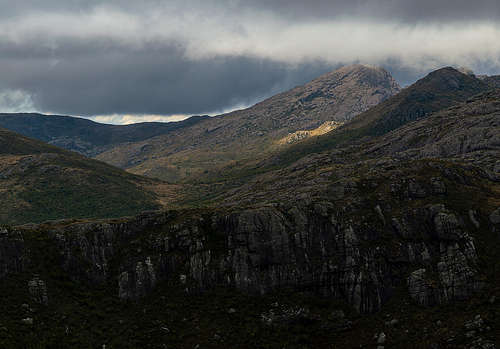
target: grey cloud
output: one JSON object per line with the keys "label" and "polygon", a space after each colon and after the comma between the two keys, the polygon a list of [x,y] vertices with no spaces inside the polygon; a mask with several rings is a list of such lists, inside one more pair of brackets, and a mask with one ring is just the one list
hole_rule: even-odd
{"label": "grey cloud", "polygon": [[12,110],[17,100],[21,107],[31,106],[42,112],[83,115],[122,114],[202,114],[250,104],[275,93],[305,82],[342,64],[358,62],[383,65],[404,85],[412,82],[430,70],[443,65],[469,65],[481,73],[496,73],[500,66],[500,25],[488,20],[500,18],[498,0],[469,1],[457,0],[438,1],[382,0],[359,1],[236,0],[172,1],[26,0],[22,1],[0,0],[0,94],[0,108]]}
{"label": "grey cloud", "polygon": [[460,21],[469,20],[500,19],[500,2],[496,0],[478,0],[474,1],[466,0],[352,0],[345,1],[333,0],[314,0],[310,1],[294,0],[276,0],[272,1],[262,0],[253,0],[249,6],[262,9],[266,9],[289,16],[296,19],[317,18],[332,18],[344,16],[355,16],[417,22],[422,21],[436,21],[456,20]]}
{"label": "grey cloud", "polygon": [[292,17],[296,19],[319,18],[332,18],[344,16],[354,16],[373,17],[389,19],[399,19],[408,21],[447,20],[463,20],[496,19],[500,18],[500,3],[496,0],[421,0],[417,1],[413,0],[305,0],[251,0],[172,0],[168,1],[154,0],[133,1],[125,0],[43,0],[24,0],[20,1],[0,0],[0,17],[20,15],[27,12],[46,11],[87,11],[97,6],[112,6],[126,11],[133,12],[155,9],[167,8],[183,13],[190,10],[202,11],[210,15],[216,13],[230,13],[236,15],[243,10],[271,11],[278,15]]}
{"label": "grey cloud", "polygon": [[218,57],[197,61],[185,60],[182,48],[175,46],[158,47],[148,46],[139,51],[130,51],[119,47],[87,46],[85,54],[78,52],[79,47],[72,48],[68,43],[65,50],[59,51],[56,59],[49,50],[39,52],[27,58],[0,57],[0,74],[2,87],[25,91],[32,95],[34,106],[40,110],[73,115],[96,115],[120,113],[155,114],[196,114],[220,110],[238,105],[248,105],[264,97],[293,85],[302,83],[331,69],[329,65],[320,63],[303,65],[292,68],[285,64],[268,60],[248,57]]}

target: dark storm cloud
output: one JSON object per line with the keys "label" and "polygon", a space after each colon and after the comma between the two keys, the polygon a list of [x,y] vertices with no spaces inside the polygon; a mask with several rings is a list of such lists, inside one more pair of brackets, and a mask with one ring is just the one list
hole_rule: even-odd
{"label": "dark storm cloud", "polygon": [[88,115],[119,114],[196,114],[225,110],[233,107],[247,105],[277,92],[305,82],[340,65],[358,62],[385,66],[403,84],[410,83],[430,70],[445,65],[467,65],[481,73],[497,73],[500,66],[500,24],[500,5],[495,1],[420,1],[398,0],[342,1],[252,0],[159,1],[39,0],[10,1],[0,0],[0,110],[33,110],[65,114]]}
{"label": "dark storm cloud", "polygon": [[53,57],[50,50],[36,52],[32,52],[21,60],[14,56],[0,58],[0,86],[12,88],[25,91],[31,95],[35,106],[42,110],[66,114],[87,115],[123,113],[152,114],[194,114],[219,110],[232,106],[250,104],[270,94],[291,86],[305,82],[331,69],[329,65],[319,63],[290,68],[283,64],[264,59],[245,57],[217,57],[196,61],[185,59],[182,48],[174,46],[166,47],[145,47],[139,51],[131,51],[118,47],[104,47],[100,45],[88,47],[80,53],[80,47],[68,44],[62,52],[58,52],[57,59]]}
{"label": "dark storm cloud", "polygon": [[190,0],[171,0],[167,1],[155,0],[132,1],[126,0],[41,0],[0,0],[1,16],[21,15],[27,12],[46,11],[87,11],[99,5],[113,6],[123,10],[133,12],[164,7],[167,2],[170,9],[204,11],[208,13],[224,11],[259,10],[269,10],[278,15],[284,15],[296,18],[329,18],[341,16],[365,16],[392,19],[399,19],[409,21],[499,19],[500,15],[500,2],[496,0],[421,0],[417,1],[413,0],[311,0],[307,1],[299,0],[254,0],[250,1],[242,0],[206,0],[202,1]]}
{"label": "dark storm cloud", "polygon": [[500,19],[500,2],[496,0],[478,0],[474,1],[466,0],[353,0],[346,1],[332,0],[314,0],[310,1],[292,0],[276,0],[272,1],[262,0],[252,0],[248,6],[263,9],[268,9],[276,13],[280,13],[297,19],[302,18],[328,18],[344,16],[357,16],[414,22],[423,21],[473,20]]}

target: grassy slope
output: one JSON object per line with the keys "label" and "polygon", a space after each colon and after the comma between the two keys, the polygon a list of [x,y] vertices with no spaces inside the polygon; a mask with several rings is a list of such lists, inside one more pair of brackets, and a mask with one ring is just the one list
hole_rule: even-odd
{"label": "grassy slope", "polygon": [[72,218],[94,218],[133,215],[145,210],[159,208],[155,194],[150,191],[143,190],[142,185],[150,185],[153,181],[133,175],[98,161],[88,159],[75,153],[70,152],[0,129],[0,191],[2,195],[2,205],[0,205],[0,223],[15,223],[38,222],[51,219]]}

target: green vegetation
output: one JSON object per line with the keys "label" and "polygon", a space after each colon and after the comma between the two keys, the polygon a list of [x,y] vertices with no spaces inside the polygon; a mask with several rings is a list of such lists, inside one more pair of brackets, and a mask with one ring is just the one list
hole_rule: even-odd
{"label": "green vegetation", "polygon": [[0,192],[2,192],[2,205],[0,205],[0,223],[11,224],[33,223],[64,218],[105,218],[135,215],[143,211],[160,208],[156,195],[152,191],[144,189],[144,185],[154,183],[154,181],[130,174],[106,164],[33,140],[0,129],[0,175],[4,178],[0,182]]}

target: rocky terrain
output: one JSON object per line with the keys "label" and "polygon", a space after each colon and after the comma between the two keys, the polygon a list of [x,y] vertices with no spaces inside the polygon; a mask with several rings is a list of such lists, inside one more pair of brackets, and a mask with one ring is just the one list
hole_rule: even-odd
{"label": "rocky terrain", "polygon": [[299,142],[307,138],[319,136],[330,132],[339,127],[344,123],[336,121],[327,121],[321,125],[317,128],[310,130],[300,130],[289,134],[285,137],[279,140],[277,144],[283,145],[287,145]]}
{"label": "rocky terrain", "polygon": [[118,217],[137,214],[148,209],[159,209],[166,203],[182,195],[181,189],[159,181],[136,176],[98,161],[34,140],[22,136],[0,128],[0,224],[10,224],[32,222],[39,222],[50,219]]}
{"label": "rocky terrain", "polygon": [[346,144],[362,143],[375,136],[379,136],[391,131],[409,122],[420,119],[458,103],[463,102],[475,95],[485,92],[496,87],[473,75],[465,74],[451,67],[447,67],[432,72],[412,85],[404,89],[400,93],[359,115],[334,131],[321,136],[298,143],[274,157],[275,162],[279,162],[280,167],[284,164],[293,162],[310,153],[316,153]]}
{"label": "rocky terrain", "polygon": [[307,84],[270,98],[250,108],[208,119],[193,126],[161,136],[116,147],[97,156],[101,160],[134,173],[174,181],[198,178],[217,177],[224,167],[239,167],[243,164],[255,163],[277,149],[277,141],[294,132],[312,130],[329,121],[343,122],[370,108],[398,92],[400,88],[390,74],[383,69],[360,65],[345,67],[325,75]]}
{"label": "rocky terrain", "polygon": [[[0,347],[44,347],[169,348],[434,348],[495,349],[500,340],[500,258],[500,91],[487,82],[449,67],[432,73],[399,93],[322,136],[306,138],[248,165],[247,172],[223,172],[231,186],[206,189],[211,195],[200,208],[192,200],[189,207],[143,213],[134,217],[100,220],[72,220],[0,227],[0,290],[5,301],[0,303]],[[348,68],[348,76],[354,72],[383,72],[364,67]],[[5,142],[9,155],[20,151],[16,142]],[[32,153],[38,144],[27,139],[22,146]],[[308,129],[303,124],[291,127],[282,135]],[[227,125],[240,125],[237,117],[231,115]],[[198,123],[192,128],[204,127],[215,118]],[[318,106],[327,100],[319,97]]]}
{"label": "rocky terrain", "polygon": [[80,153],[89,157],[93,157],[119,144],[140,141],[160,135],[164,135],[176,130],[193,125],[207,117],[196,116],[180,122],[162,123],[140,123],[128,125],[111,125],[94,122],[86,119],[66,116],[62,116],[34,114],[10,114],[0,113],[0,127],[4,128],[31,138],[37,139],[62,148]]}
{"label": "rocky terrain", "polygon": [[256,176],[245,184],[222,196],[228,205],[239,205],[260,202],[275,202],[286,201],[302,195],[306,198],[316,195],[327,198],[332,190],[328,186],[333,178],[338,178],[340,185],[345,183],[345,178],[349,178],[348,182],[362,174],[372,173],[380,177],[389,176],[384,173],[384,168],[395,168],[400,169],[413,168],[412,164],[431,159],[448,162],[454,166],[473,166],[482,172],[481,176],[493,181],[498,180],[500,168],[500,90],[495,90],[472,97],[465,102],[410,123],[380,137],[373,138],[362,143],[356,142],[327,151],[309,154],[290,166],[267,172]]}
{"label": "rocky terrain", "polygon": [[[278,347],[284,343],[289,347],[344,345],[348,347],[381,344],[390,348],[408,344],[408,338],[421,339],[415,347],[437,346],[472,348],[478,340],[490,349],[497,339],[498,307],[494,305],[499,292],[498,259],[500,220],[499,183],[482,176],[481,171],[444,162],[426,160],[398,167],[388,163],[361,178],[350,178],[346,184],[330,179],[330,189],[324,200],[314,197],[242,208],[173,211],[144,214],[134,219],[94,222],[62,222],[3,229],[0,259],[2,286],[15,284],[17,288],[2,290],[9,301],[4,304],[0,322],[4,327],[3,343],[27,342],[29,337],[18,337],[24,333],[36,333],[48,343],[57,340],[94,346],[126,347],[129,340],[158,347],[228,346],[233,347],[269,346]],[[285,335],[292,328],[297,334]],[[441,324],[428,326],[430,320]]]}

